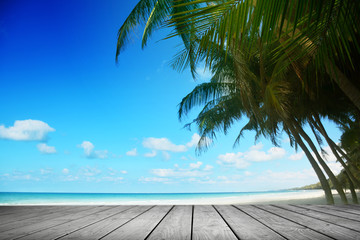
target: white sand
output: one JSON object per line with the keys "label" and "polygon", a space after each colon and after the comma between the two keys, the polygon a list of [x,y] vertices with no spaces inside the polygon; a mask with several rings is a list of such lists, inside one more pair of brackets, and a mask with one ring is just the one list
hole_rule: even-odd
{"label": "white sand", "polygon": [[[118,201],[115,200],[111,201],[96,200],[94,201],[84,200],[68,202],[61,201],[45,202],[41,202],[29,204],[0,204],[1,205],[220,205],[237,204],[241,205],[250,204],[318,204],[327,204],[323,190],[303,190],[305,191],[283,192],[279,192],[259,194],[253,194],[236,196],[226,197],[207,197],[187,199],[173,199],[151,200],[144,200],[136,199],[138,200]],[[339,196],[334,189],[333,192],[335,204],[342,204]],[[347,194],[349,203],[352,203],[351,195],[349,191]],[[360,192],[358,191],[358,197],[360,200]]]}
{"label": "white sand", "polygon": [[[264,194],[244,196],[234,197],[212,198],[204,198],[184,200],[156,200],[140,202],[136,202],[136,204],[142,204],[171,205],[199,205],[220,204],[218,205],[235,204],[245,205],[248,204],[326,204],[325,196],[323,190],[307,190],[305,191],[292,192],[280,193],[268,193]],[[339,196],[334,189],[333,192],[335,204],[342,204]],[[347,193],[349,203],[352,203],[351,194]],[[134,202],[121,203],[124,204],[135,204]],[[360,192],[358,192],[358,197],[360,200]]]}

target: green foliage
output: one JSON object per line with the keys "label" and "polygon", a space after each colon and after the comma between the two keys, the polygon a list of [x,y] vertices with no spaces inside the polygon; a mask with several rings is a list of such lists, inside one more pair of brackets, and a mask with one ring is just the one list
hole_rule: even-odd
{"label": "green foliage", "polygon": [[[341,144],[348,154],[343,153],[340,148],[334,149],[347,159],[348,171],[359,173],[360,134],[359,127],[360,93],[359,68],[356,64],[360,59],[360,37],[359,33],[360,13],[360,0],[311,0],[307,1],[295,0],[223,0],[216,1],[204,0],[140,0],[119,31],[116,57],[128,42],[130,32],[141,23],[145,25],[142,41],[143,48],[155,29],[162,26],[170,27],[174,30],[167,38],[181,36],[184,48],[173,58],[172,67],[181,71],[189,67],[194,78],[196,78],[196,68],[200,62],[212,71],[213,75],[210,81],[199,85],[183,99],[179,105],[179,119],[183,119],[194,107],[203,107],[196,118],[186,126],[197,125],[201,137],[197,148],[198,152],[206,149],[219,132],[226,134],[234,123],[245,117],[249,121],[240,129],[234,145],[238,144],[245,130],[256,131],[255,141],[260,135],[269,138],[275,146],[282,131],[289,135],[290,143],[296,149],[298,145],[305,151],[320,180],[321,186],[325,190],[329,204],[333,201],[328,183],[324,175],[302,140],[309,145],[327,174],[341,195],[342,190],[338,181],[317,152],[317,149],[302,127],[308,123],[320,147],[324,136],[329,143],[326,131],[320,128],[321,118],[327,118],[341,126],[343,133]],[[307,188],[317,188],[316,184]]]}

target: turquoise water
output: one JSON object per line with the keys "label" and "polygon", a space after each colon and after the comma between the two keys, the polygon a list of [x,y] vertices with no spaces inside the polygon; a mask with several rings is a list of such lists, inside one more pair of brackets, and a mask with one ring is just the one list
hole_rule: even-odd
{"label": "turquoise water", "polygon": [[165,202],[189,203],[194,202],[194,203],[211,201],[211,199],[216,199],[217,201],[221,201],[221,199],[240,199],[244,198],[248,199],[255,198],[266,198],[266,196],[281,196],[291,194],[301,194],[305,191],[282,190],[280,191],[254,192],[208,193],[37,193],[15,192],[0,192],[0,205],[21,205],[62,204],[66,205],[73,204],[142,204],[167,203]]}

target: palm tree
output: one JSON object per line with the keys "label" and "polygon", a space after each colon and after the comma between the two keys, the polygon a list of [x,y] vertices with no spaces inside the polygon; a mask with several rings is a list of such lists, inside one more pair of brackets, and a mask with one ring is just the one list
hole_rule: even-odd
{"label": "palm tree", "polygon": [[[360,13],[360,1],[354,0],[333,0],[325,1],[311,0],[307,1],[293,0],[232,0],[214,1],[209,5],[207,0],[199,0],[191,2],[185,2],[179,1],[173,8],[189,6],[196,2],[197,7],[185,16],[185,11],[170,18],[168,26],[182,28],[190,24],[196,27],[184,29],[181,34],[191,34],[190,42],[202,38],[196,51],[199,56],[205,51],[209,50],[210,42],[216,42],[219,48],[234,49],[247,49],[254,45],[259,37],[263,43],[271,43],[278,38],[283,43],[271,53],[274,61],[282,61],[291,55],[291,61],[287,64],[292,64],[300,59],[301,64],[298,68],[305,68],[310,62],[314,63],[319,73],[328,75],[347,96],[358,110],[360,110],[360,82],[358,78],[359,70],[357,63],[360,58],[360,37],[359,33]],[[206,63],[211,66],[215,56],[209,54],[206,59]],[[245,45],[245,39],[250,39]],[[197,62],[204,59],[197,58]],[[285,65],[281,70],[287,69]],[[173,36],[180,34],[176,32]]]}
{"label": "palm tree", "polygon": [[[236,142],[238,142],[244,130],[255,130],[258,136],[262,135],[271,139],[274,144],[277,144],[277,137],[282,129],[288,134],[290,139],[295,141],[304,151],[319,178],[325,192],[328,204],[333,204],[333,199],[330,187],[325,176],[303,141],[304,138],[315,153],[318,153],[312,142],[293,116],[297,116],[293,112],[299,108],[293,104],[303,100],[294,96],[302,96],[298,92],[294,93],[296,89],[302,90],[295,72],[291,67],[282,78],[271,73],[278,66],[265,59],[267,55],[263,52],[269,51],[268,47],[264,46],[254,48],[251,61],[245,61],[243,54],[239,53],[233,56],[231,50],[225,62],[225,54],[219,54],[217,59],[212,68],[214,75],[210,82],[199,85],[181,101],[179,108],[179,117],[180,119],[195,106],[204,105],[203,109],[198,116],[193,122],[198,126],[201,137],[199,147],[203,148],[205,139],[212,139],[216,137],[216,132],[222,131],[226,134],[229,127],[236,121],[245,116],[250,119],[240,132]],[[336,178],[320,156],[317,154],[319,162],[333,182],[342,198],[345,203],[347,202],[345,195],[341,187]]]}
{"label": "palm tree", "polygon": [[[333,203],[331,191],[325,176],[306,146],[304,140],[316,155],[319,162],[336,187],[345,204],[347,201],[340,184],[327,166],[309,137],[303,130],[302,125],[305,121],[311,122],[306,114],[299,115],[296,111],[307,106],[301,98],[296,105],[290,95],[295,93],[300,96],[304,90],[307,97],[315,91],[306,82],[306,74],[313,73],[316,69],[316,82],[323,81],[329,77],[344,91],[355,106],[359,109],[360,95],[353,77],[357,70],[353,62],[359,55],[358,33],[353,24],[359,18],[355,9],[360,9],[358,4],[351,1],[326,1],[309,1],[308,5],[301,1],[247,1],[210,1],[200,0],[196,1],[140,0],[119,31],[116,58],[120,53],[126,44],[132,29],[143,22],[145,26],[142,41],[143,48],[155,29],[163,25],[165,21],[176,30],[168,37],[181,36],[185,49],[175,56],[173,67],[180,69],[189,66],[194,77],[196,73],[196,65],[203,60],[215,74],[211,82],[197,87],[180,103],[179,118],[197,104],[206,104],[194,122],[199,126],[202,136],[199,143],[200,150],[207,146],[206,139],[215,137],[218,130],[226,132],[233,122],[245,116],[250,120],[239,133],[236,143],[244,130],[255,130],[258,136],[263,135],[271,139],[276,145],[278,133],[283,129],[294,143],[302,148],[318,176],[324,190],[328,203]],[[318,130],[325,136],[319,124],[317,124]],[[347,26],[340,29],[338,23]],[[254,46],[260,50],[254,54]],[[349,49],[355,49],[354,55]],[[286,80],[289,76],[292,81]]]}
{"label": "palm tree", "polygon": [[[173,16],[184,16],[199,6],[195,2],[190,5],[178,6],[173,8],[175,1],[171,0],[139,0],[139,1],[124,22],[118,31],[116,54],[116,62],[120,54],[129,42],[134,31],[139,25],[144,25],[144,30],[142,36],[142,48],[144,48],[154,31],[165,25],[166,21]],[[195,62],[193,58],[191,39],[192,35],[184,32],[190,32],[192,27],[191,23],[181,27],[175,26],[174,29],[176,33],[180,36],[184,44],[185,49],[176,55],[178,61],[174,64],[179,64],[185,67],[190,65],[192,70],[193,75],[195,78],[196,72]],[[191,0],[182,0],[183,3],[193,2]],[[184,12],[186,13],[179,13]]]}

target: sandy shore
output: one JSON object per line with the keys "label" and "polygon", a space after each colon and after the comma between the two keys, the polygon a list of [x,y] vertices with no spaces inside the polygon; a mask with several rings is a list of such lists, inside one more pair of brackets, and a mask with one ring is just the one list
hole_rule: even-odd
{"label": "sandy shore", "polygon": [[[209,205],[235,204],[243,205],[254,204],[312,204],[317,205],[326,204],[325,196],[323,190],[314,190],[310,191],[308,190],[303,192],[283,193],[265,194],[261,194],[254,196],[229,197],[223,198],[209,198],[186,200],[169,200],[165,201],[157,200],[143,202],[139,202],[136,204],[148,204],[165,205],[169,204],[180,205]],[[341,205],[342,203],[340,198],[335,189],[333,192],[335,204]],[[352,203],[350,191],[346,193],[349,203]],[[360,198],[360,192],[357,192],[359,200]],[[134,204],[134,202],[131,203]]]}
{"label": "sandy shore", "polygon": [[[271,200],[266,200],[257,202],[254,204],[313,204],[315,205],[326,204],[325,194],[321,193],[321,196],[315,196],[307,198],[308,197],[295,198]],[[337,192],[333,190],[334,200],[336,205],[342,205],[341,199]],[[349,204],[352,204],[352,200],[351,195],[350,193],[346,193]],[[360,194],[358,191],[357,193],[359,200],[360,198]],[[244,203],[239,203],[242,204]]]}
{"label": "sandy shore", "polygon": [[[226,205],[230,204],[237,205],[262,204],[312,204],[316,205],[323,204],[327,204],[323,190],[304,190],[302,191],[274,192],[267,192],[255,194],[251,193],[242,195],[224,196],[210,196],[204,195],[200,197],[180,199],[174,196],[174,198],[160,199],[130,199],[126,200],[106,199],[99,199],[91,198],[74,201],[73,199],[61,200],[51,200],[47,199],[33,203],[26,202],[10,203],[4,203],[0,204],[4,206],[15,205],[29,206],[38,205],[114,205]],[[342,204],[339,196],[334,189],[333,192],[335,201],[335,204]],[[347,192],[349,203],[352,203],[351,194]],[[358,197],[360,200],[360,191],[358,191]]]}

